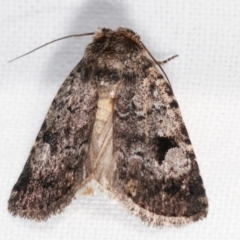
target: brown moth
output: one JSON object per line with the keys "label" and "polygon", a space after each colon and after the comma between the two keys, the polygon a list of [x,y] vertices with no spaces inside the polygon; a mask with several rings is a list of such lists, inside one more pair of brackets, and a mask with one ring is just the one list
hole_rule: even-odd
{"label": "brown moth", "polygon": [[115,31],[103,28],[98,30],[94,35],[92,43],[87,46],[83,58],[72,71],[63,84],[54,99],[21,174],[11,193],[8,209],[14,215],[36,220],[45,220],[53,214],[61,212],[71,201],[78,189],[83,187],[89,180],[96,180],[102,188],[108,191],[113,198],[122,203],[134,214],[138,216],[147,223],[156,226],[175,226],[184,225],[206,217],[208,209],[208,202],[196,159],[179,107],[170,85],[157,63],[140,40],[139,36],[130,29],[119,28]]}

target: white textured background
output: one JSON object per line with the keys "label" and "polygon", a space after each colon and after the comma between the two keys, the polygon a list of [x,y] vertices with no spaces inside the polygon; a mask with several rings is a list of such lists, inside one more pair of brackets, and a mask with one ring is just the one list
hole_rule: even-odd
{"label": "white textured background", "polygon": [[[240,0],[201,0],[197,1],[151,0],[141,1],[125,0],[121,1],[69,0],[48,1],[50,0],[32,1],[0,0],[0,31],[1,35],[0,52],[0,195],[0,239],[88,239],[107,240],[138,239],[184,240],[207,239],[240,239],[240,126]],[[114,28],[121,26],[131,28],[138,33],[155,58],[162,60],[175,54],[180,54],[178,58],[164,66],[170,80],[179,103],[195,150],[209,200],[210,207],[207,219],[182,228],[170,228],[160,229],[148,227],[122,207],[109,199],[105,194],[98,191],[92,198],[77,194],[76,200],[61,214],[41,223],[12,217],[7,211],[7,202],[10,192],[22,169],[37,134],[52,100],[64,79],[81,58],[86,44],[91,41],[91,37],[70,39],[53,44],[28,56],[10,64],[6,64],[7,61],[32,49],[46,42],[69,34],[95,31],[98,26]]]}

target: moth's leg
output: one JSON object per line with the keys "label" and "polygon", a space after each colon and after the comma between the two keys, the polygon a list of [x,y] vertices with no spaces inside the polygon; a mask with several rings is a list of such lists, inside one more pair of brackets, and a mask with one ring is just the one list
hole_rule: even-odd
{"label": "moth's leg", "polygon": [[177,57],[179,56],[177,55],[175,55],[163,61],[158,61],[158,64],[162,65]]}

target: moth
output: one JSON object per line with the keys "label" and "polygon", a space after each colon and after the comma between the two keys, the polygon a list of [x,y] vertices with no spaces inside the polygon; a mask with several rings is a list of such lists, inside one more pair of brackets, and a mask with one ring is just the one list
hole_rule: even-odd
{"label": "moth", "polygon": [[153,58],[136,33],[129,29],[120,27],[115,31],[103,28],[95,32],[93,40],[87,47],[82,59],[73,70],[62,85],[52,103],[21,174],[11,193],[8,208],[13,215],[36,220],[45,220],[53,214],[60,213],[72,200],[77,190],[81,188],[90,180],[94,180],[115,199],[148,224],[156,226],[178,226],[187,224],[206,217],[208,210],[208,202],[196,158],[176,99],[171,86],[165,75],[159,67],[159,63]]}

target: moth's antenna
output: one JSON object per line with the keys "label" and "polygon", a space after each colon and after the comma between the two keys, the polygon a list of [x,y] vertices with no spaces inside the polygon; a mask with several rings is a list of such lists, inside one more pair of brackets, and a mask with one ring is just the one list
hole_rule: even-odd
{"label": "moth's antenna", "polygon": [[31,51],[15,58],[9,61],[8,63],[9,63],[27,55],[43,47],[45,47],[45,46],[57,41],[62,40],[68,38],[75,37],[79,37],[91,35],[94,35],[94,32],[90,32],[92,33],[77,34],[71,35],[56,39],[45,44],[35,49],[34,49]]}
{"label": "moth's antenna", "polygon": [[[168,82],[171,88],[172,88],[171,84],[165,72],[161,66],[160,62],[157,61],[146,47],[142,42],[141,42],[144,48],[147,52],[149,55],[159,67],[163,73],[166,78],[166,79]],[[178,56],[179,55],[176,55],[174,56],[166,61],[166,62]],[[165,61],[164,62],[165,64]]]}
{"label": "moth's antenna", "polygon": [[177,57],[179,56],[177,55],[175,55],[163,61],[158,61],[158,64],[162,65],[168,62]]}

